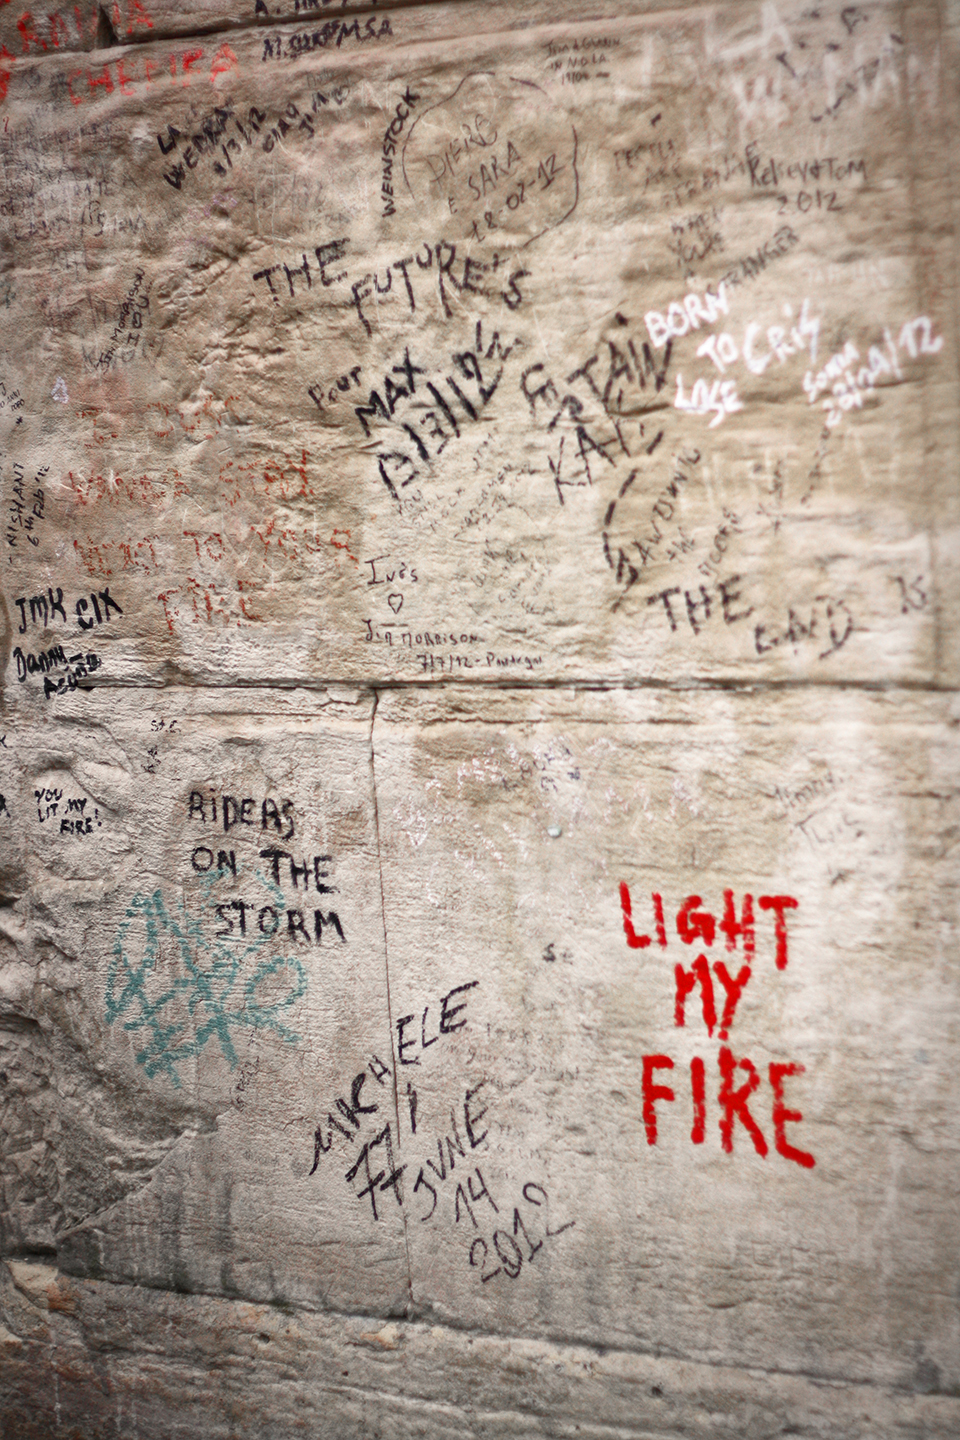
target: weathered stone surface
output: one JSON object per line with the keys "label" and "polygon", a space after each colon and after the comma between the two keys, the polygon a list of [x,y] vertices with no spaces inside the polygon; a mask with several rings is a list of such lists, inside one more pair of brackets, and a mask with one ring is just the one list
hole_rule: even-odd
{"label": "weathered stone surface", "polygon": [[[5,1367],[4,1440],[33,1440],[59,1433],[113,1437],[182,1435],[283,1437],[296,1436],[403,1439],[410,1436],[571,1437],[682,1440],[769,1440],[784,1434],[828,1440],[838,1435],[864,1440],[877,1435],[899,1440],[950,1440],[960,1421],[960,1403],[955,1398],[866,1386],[843,1386],[813,1378],[747,1371],[630,1353],[471,1333],[406,1321],[383,1326],[352,1316],[332,1317],[84,1281],[71,1281],[77,1308],[71,1316],[37,1311],[23,1302],[16,1322],[26,1336],[15,1362]],[[2,1291],[5,1312],[17,1307],[9,1286]]]}
{"label": "weathered stone surface", "polygon": [[[950,613],[931,549],[944,516],[925,476],[956,417],[952,260],[936,218],[947,156],[916,141],[944,106],[938,39],[925,6],[815,11],[777,20],[771,7],[628,14],[610,2],[584,23],[557,4],[532,7],[523,28],[500,30],[497,11],[461,4],[247,29],[196,47],[154,42],[85,68],[55,52],[11,69],[2,140],[16,275],[5,295],[9,330],[44,338],[38,352],[10,346],[4,359],[9,489],[22,465],[29,535],[14,524],[6,571],[10,616],[24,657],[82,625],[101,680],[348,680],[740,677],[928,681],[940,676],[936,617]],[[49,585],[62,588],[68,621],[15,606]]]}
{"label": "weathered stone surface", "polygon": [[292,1436],[949,1437],[960,1429],[956,955],[960,624],[956,279],[959,12],[954,4],[655,4],[399,5],[122,2],[0,14],[2,631],[0,746],[0,1437]]}
{"label": "weathered stone surface", "polygon": [[[476,1157],[491,1195],[465,1212],[450,1178],[407,1202],[414,1299],[461,1323],[482,1315],[487,1328],[663,1348],[699,1358],[910,1385],[928,1356],[947,1385],[957,1385],[953,1194],[957,1137],[943,1057],[955,1041],[957,1017],[951,971],[957,896],[950,838],[958,820],[952,713],[946,702],[856,696],[786,697],[543,694],[478,701],[464,688],[440,698],[385,695],[377,715],[376,756],[388,955],[395,1022],[412,1012],[399,1072],[418,1092],[416,1142],[400,1121],[414,1176],[470,1087],[489,1141]],[[442,1044],[426,1055],[420,1046],[422,1007],[457,983],[471,982],[469,1055]],[[778,1125],[776,1077],[785,1076],[785,1106],[804,1122]],[[723,1096],[742,1089],[748,1109],[731,1111]],[[574,1220],[574,1227],[533,1253],[548,1232]],[[625,882],[635,944],[625,935]],[[493,1278],[478,1288],[469,1264]],[[754,937],[736,933],[747,911]]]}
{"label": "weathered stone surface", "polygon": [[102,724],[93,723],[88,696],[66,698],[68,712],[19,737],[3,781],[23,844],[16,916],[16,961],[8,967],[4,1047],[5,1242],[9,1251],[58,1250],[71,1268],[144,1283],[363,1309],[394,1305],[405,1288],[402,1233],[393,1216],[370,1232],[361,1215],[346,1213],[326,1169],[310,1179],[316,1094],[328,1083],[331,1053],[367,1072],[366,1106],[376,1090],[392,1098],[390,1042],[369,744],[371,700],[293,695],[245,712],[235,699],[167,691],[150,710],[130,694],[112,698]]}
{"label": "weathered stone surface", "polygon": [[[23,870],[79,870],[97,905],[87,918],[69,879],[30,918],[34,952],[55,924],[60,957],[41,961],[13,1000],[30,1065],[43,1054],[62,1098],[7,1094],[8,1175],[33,1198],[31,1212],[11,1190],[8,1247],[54,1251],[66,1273],[320,1310],[426,1315],[459,1327],[923,1391],[957,1387],[955,1169],[957,1135],[947,1066],[958,1024],[950,966],[956,936],[954,704],[942,697],[537,692],[526,697],[460,687],[435,695],[383,694],[371,736],[369,703],[295,694],[254,716],[189,692],[164,694],[162,718],[115,699],[108,728],[71,726],[71,769],[24,772],[64,797],[28,826]],[[86,788],[109,839],[46,832],[74,779]],[[48,1270],[13,1275],[26,1295],[68,1310],[72,1292]],[[109,792],[84,751],[142,770],[137,794]],[[315,887],[311,851],[338,888],[335,900],[303,894],[302,860]],[[284,851],[261,824],[268,799],[296,828]],[[111,1133],[113,1185],[81,1162]],[[252,923],[263,912],[295,915],[275,943]],[[61,718],[32,740],[49,757],[67,729]],[[127,832],[145,837],[124,866],[112,841]],[[218,942],[210,934],[233,916],[235,932]],[[311,921],[316,903],[325,922],[317,946]],[[240,914],[257,938],[239,940]]]}

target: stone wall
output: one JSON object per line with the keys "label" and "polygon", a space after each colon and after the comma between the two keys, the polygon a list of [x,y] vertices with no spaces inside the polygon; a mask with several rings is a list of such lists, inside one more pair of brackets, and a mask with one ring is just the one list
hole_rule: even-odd
{"label": "stone wall", "polygon": [[324,0],[129,0],[0,14],[2,624],[0,763],[0,1426],[1,1438],[293,1437],[953,1437],[960,1431],[956,948],[960,635],[956,251],[957,7],[951,3],[682,3],[333,5]]}

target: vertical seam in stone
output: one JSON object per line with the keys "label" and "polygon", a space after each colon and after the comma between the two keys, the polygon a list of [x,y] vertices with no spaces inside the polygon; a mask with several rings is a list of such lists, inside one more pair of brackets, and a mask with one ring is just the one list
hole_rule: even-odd
{"label": "vertical seam in stone", "polygon": [[[393,1075],[394,1113],[396,1126],[397,1156],[401,1153],[401,1133],[399,1116],[398,1075],[398,1063],[395,1049],[390,988],[388,945],[377,789],[374,734],[380,691],[374,687],[370,724],[370,761],[373,808],[381,905],[381,918],[383,934],[386,997]],[[405,1210],[401,1205],[401,1215],[407,1264],[408,1316],[413,1310],[412,1271],[411,1267],[406,1214]]]}
{"label": "vertical seam in stone", "polygon": [[[938,518],[931,503],[931,484],[927,484],[927,520],[930,549],[933,589],[934,668],[933,681],[935,687],[939,687],[943,677],[944,659],[944,622],[941,595],[941,578],[944,568],[941,539],[937,526]],[[960,353],[960,319],[957,302],[960,291],[960,264],[955,243],[951,248],[950,294],[952,302],[952,337],[954,362],[950,382],[952,395],[955,402],[960,381],[956,359]],[[946,107],[948,76],[949,47],[944,32],[944,6],[936,2],[932,7],[937,33],[937,51],[938,99],[942,108]],[[916,128],[910,102],[909,75],[909,55],[904,56],[904,66],[907,77],[907,123],[909,127],[911,156],[915,155]],[[952,216],[955,228],[960,207],[956,177],[947,166]],[[955,137],[960,123],[960,111],[955,94],[951,91],[949,101],[951,111],[949,133]],[[925,384],[923,414],[925,435],[931,433],[931,421],[926,400]],[[900,8],[899,32],[906,37],[906,4],[904,0]],[[911,201],[915,200],[912,165],[910,171]]]}
{"label": "vertical seam in stone", "polygon": [[[920,448],[924,491],[924,527],[928,548],[933,596],[933,657],[924,689],[939,682],[943,661],[943,628],[940,589],[941,566],[936,501],[937,485],[929,477],[927,442]],[[908,47],[906,44],[900,68],[904,79],[904,120],[909,159],[907,183],[910,211],[913,216],[918,215],[917,174],[917,135],[911,102],[914,79],[910,72]],[[923,7],[925,14],[934,13],[938,36],[938,98],[943,99],[945,81],[942,13],[935,0],[932,5]],[[920,257],[915,245],[911,254],[914,288],[913,314],[927,313],[922,305],[924,284],[920,272]],[[931,434],[929,410],[929,375],[925,373],[920,383],[920,409],[925,437]],[[915,32],[908,24],[906,0],[901,0],[896,12],[900,36],[913,38]],[[954,261],[954,335],[956,355],[956,261]],[[926,28],[921,18],[920,25],[924,33]]]}

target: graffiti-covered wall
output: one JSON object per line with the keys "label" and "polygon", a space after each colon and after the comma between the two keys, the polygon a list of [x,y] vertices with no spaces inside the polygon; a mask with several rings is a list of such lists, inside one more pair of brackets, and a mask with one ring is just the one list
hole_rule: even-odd
{"label": "graffiti-covered wall", "polygon": [[3,657],[0,799],[0,1436],[120,1440],[208,1437],[815,1437],[905,1440],[960,1432],[956,946],[960,641],[956,247],[957,7],[945,0],[654,5],[636,0],[334,4],[327,0],[134,0],[54,9],[0,10],[0,447]]}

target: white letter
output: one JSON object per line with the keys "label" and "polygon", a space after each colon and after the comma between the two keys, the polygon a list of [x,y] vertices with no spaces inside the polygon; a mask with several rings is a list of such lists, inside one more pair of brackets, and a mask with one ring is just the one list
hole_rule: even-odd
{"label": "white letter", "polygon": [[655,349],[661,349],[670,337],[670,332],[663,316],[660,312],[651,311],[645,314],[644,319],[646,325]]}
{"label": "white letter", "polygon": [[772,357],[769,353],[764,357],[755,357],[752,352],[752,348],[754,336],[760,332],[760,325],[751,322],[746,329],[743,348],[743,357],[749,368],[755,374],[762,374],[769,364]]}
{"label": "white letter", "polygon": [[678,302],[672,302],[668,310],[667,321],[671,335],[679,338],[686,334],[690,327],[689,319],[682,305]]}

